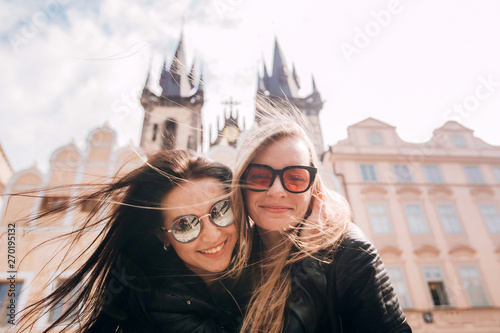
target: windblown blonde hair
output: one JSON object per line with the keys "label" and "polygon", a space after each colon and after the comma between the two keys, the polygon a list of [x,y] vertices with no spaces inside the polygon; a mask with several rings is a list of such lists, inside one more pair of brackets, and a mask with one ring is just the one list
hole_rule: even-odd
{"label": "windblown blonde hair", "polygon": [[[308,147],[311,166],[318,167],[318,159],[309,135],[310,125],[301,112],[289,103],[283,103],[257,98],[257,118],[260,123],[241,138],[235,165],[232,199],[234,212],[236,220],[241,222],[240,232],[241,248],[237,253],[234,269],[240,274],[247,264],[254,273],[254,291],[247,308],[241,332],[281,332],[285,324],[285,307],[291,291],[291,264],[321,251],[335,251],[346,233],[351,215],[348,204],[340,195],[325,189],[318,173],[311,189],[311,196],[316,197],[320,192],[324,194],[326,221],[321,225],[304,219],[298,226],[283,232],[283,241],[266,252],[260,243],[260,236],[254,227],[245,207],[243,192],[244,188],[240,185],[240,180],[248,165],[260,151],[271,143],[283,138],[293,137],[302,140]],[[319,232],[301,236],[301,230],[309,228]]]}

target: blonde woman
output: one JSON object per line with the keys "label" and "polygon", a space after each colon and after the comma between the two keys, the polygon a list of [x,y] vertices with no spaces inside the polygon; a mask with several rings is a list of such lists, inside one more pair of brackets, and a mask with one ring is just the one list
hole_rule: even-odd
{"label": "blonde woman", "polygon": [[232,198],[235,218],[241,221],[240,236],[243,248],[239,253],[237,269],[243,270],[246,262],[253,278],[254,290],[246,311],[242,332],[395,332],[411,332],[377,251],[356,226],[350,222],[350,211],[346,202],[338,195],[324,189],[317,171],[317,157],[308,135],[298,123],[296,116],[289,116],[296,111],[287,106],[289,114],[268,111],[275,106],[264,105],[268,114],[260,118],[260,125],[245,135],[239,145],[233,185],[236,189]]}

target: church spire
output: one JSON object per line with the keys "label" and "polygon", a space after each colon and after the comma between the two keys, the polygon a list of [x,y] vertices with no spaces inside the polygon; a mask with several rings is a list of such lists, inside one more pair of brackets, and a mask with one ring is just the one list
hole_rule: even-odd
{"label": "church spire", "polygon": [[178,45],[168,71],[166,69],[166,61],[161,74],[160,83],[162,90],[162,96],[167,97],[187,97],[191,89],[186,69],[186,63],[183,44],[183,34],[181,33]]}
{"label": "church spire", "polygon": [[195,62],[193,59],[193,61],[188,78],[191,89],[195,87]]}
{"label": "church spire", "polygon": [[278,42],[278,38],[275,39],[272,74],[266,79],[267,71],[265,67],[264,80],[267,89],[271,95],[279,97],[294,98],[298,97],[298,87],[296,79],[296,75],[290,75],[285,59]]}
{"label": "church spire", "polygon": [[312,87],[313,93],[318,93],[318,92],[315,81],[314,76],[313,74],[312,76]]}

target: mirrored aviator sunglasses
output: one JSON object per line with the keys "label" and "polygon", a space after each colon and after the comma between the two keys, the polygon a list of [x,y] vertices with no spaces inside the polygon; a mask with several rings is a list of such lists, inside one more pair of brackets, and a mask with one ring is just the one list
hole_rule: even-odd
{"label": "mirrored aviator sunglasses", "polygon": [[199,217],[192,215],[181,216],[174,221],[171,229],[166,229],[165,227],[161,227],[165,232],[172,233],[172,235],[179,243],[188,243],[193,241],[200,235],[202,228],[201,218],[208,216],[211,222],[217,226],[222,227],[226,227],[230,225],[234,222],[234,218],[230,202],[229,200],[221,200],[213,205],[210,210],[210,213]]}
{"label": "mirrored aviator sunglasses", "polygon": [[261,192],[269,190],[272,186],[277,176],[278,176],[284,189],[291,193],[302,193],[307,191],[311,186],[317,173],[317,169],[315,167],[307,166],[289,166],[279,170],[274,169],[268,165],[260,164],[249,164],[243,175],[241,182],[245,189],[257,192]]}

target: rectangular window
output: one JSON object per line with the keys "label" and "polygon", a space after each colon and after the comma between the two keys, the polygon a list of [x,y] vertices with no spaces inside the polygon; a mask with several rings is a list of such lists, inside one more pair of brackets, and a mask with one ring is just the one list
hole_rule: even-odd
{"label": "rectangular window", "polygon": [[47,196],[43,198],[42,203],[42,209],[46,211],[52,210],[55,209],[64,209],[68,207],[69,203],[68,199],[64,197]]}
{"label": "rectangular window", "polygon": [[420,204],[405,204],[404,207],[405,212],[410,228],[411,234],[428,234],[429,230],[426,219],[424,211]]}
{"label": "rectangular window", "polygon": [[152,141],[156,141],[157,134],[158,130],[158,124],[154,124],[153,128]]}
{"label": "rectangular window", "polygon": [[480,170],[478,166],[465,166],[464,169],[469,183],[474,184],[483,184],[485,183],[482,175]]}
{"label": "rectangular window", "polygon": [[396,177],[396,181],[399,183],[411,183],[412,179],[410,171],[408,165],[401,164],[397,164],[393,166],[395,175]]}
{"label": "rectangular window", "polygon": [[360,167],[361,174],[362,176],[362,180],[365,182],[376,182],[377,180],[377,176],[375,170],[375,166],[372,164],[361,164]]}
{"label": "rectangular window", "polygon": [[459,220],[453,205],[449,204],[440,204],[442,205],[437,205],[437,209],[439,217],[445,233],[448,234],[461,234],[463,231]]}
{"label": "rectangular window", "polygon": [[369,135],[369,140],[370,144],[375,145],[383,145],[384,143],[383,137],[382,137],[381,133],[377,132],[370,132]]}
{"label": "rectangular window", "polygon": [[[19,300],[19,295],[21,291],[23,283],[18,281],[15,285],[10,283],[9,281],[2,281],[0,284],[0,327],[9,326],[7,327],[13,326],[9,322],[11,319],[9,309],[7,308],[10,303],[11,305],[11,300],[14,300],[16,307],[16,311],[20,311]],[[17,314],[15,323],[17,321]]]}
{"label": "rectangular window", "polygon": [[452,135],[451,138],[452,142],[455,147],[462,148],[467,147],[467,144],[465,139],[464,136],[460,135]]}
{"label": "rectangular window", "polygon": [[99,202],[99,199],[97,198],[95,199],[88,199],[83,201],[81,205],[81,210],[84,212],[90,212],[94,210],[97,206]]}
{"label": "rectangular window", "polygon": [[497,182],[498,183],[500,184],[500,166],[494,166],[493,169],[494,174]]}
{"label": "rectangular window", "polygon": [[405,276],[402,267],[398,266],[387,266],[387,272],[390,278],[392,284],[398,297],[400,304],[403,309],[408,309],[412,307],[411,303],[411,299],[408,290]]}
{"label": "rectangular window", "polygon": [[451,304],[446,290],[444,278],[442,271],[440,266],[436,265],[430,266],[424,266],[423,271],[424,275],[433,304],[437,307],[442,306],[446,306]]}
{"label": "rectangular window", "polygon": [[439,168],[437,165],[424,165],[424,170],[426,177],[428,183],[443,183],[443,179]]}
{"label": "rectangular window", "polygon": [[480,208],[481,213],[484,220],[491,234],[500,234],[500,213],[497,206],[495,205],[481,205]]}
{"label": "rectangular window", "polygon": [[[64,299],[63,299],[54,306],[50,312],[49,317],[49,322],[52,322],[51,323],[55,321],[68,310],[73,303],[76,296],[76,292],[78,291],[78,288],[74,290],[69,294],[65,295]],[[67,279],[58,279],[57,281],[56,288],[59,288],[63,283],[67,281]],[[71,314],[70,317],[66,319],[71,321]]]}
{"label": "rectangular window", "polygon": [[459,273],[470,304],[472,306],[488,306],[489,304],[481,277],[477,268],[476,265],[459,265],[458,268]]}
{"label": "rectangular window", "polygon": [[368,204],[367,207],[370,220],[372,228],[374,234],[393,234],[392,228],[387,209],[385,204]]}

